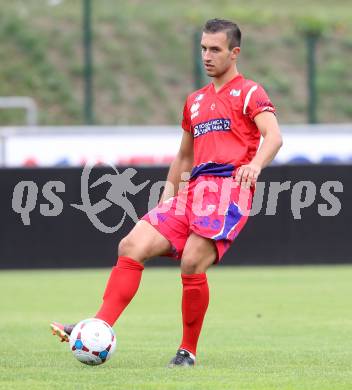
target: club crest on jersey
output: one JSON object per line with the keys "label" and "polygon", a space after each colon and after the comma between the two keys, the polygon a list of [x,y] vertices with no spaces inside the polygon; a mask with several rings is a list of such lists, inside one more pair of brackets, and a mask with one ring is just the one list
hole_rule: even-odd
{"label": "club crest on jersey", "polygon": [[232,89],[230,92],[230,95],[234,97],[236,97],[240,96],[241,92],[241,90]]}

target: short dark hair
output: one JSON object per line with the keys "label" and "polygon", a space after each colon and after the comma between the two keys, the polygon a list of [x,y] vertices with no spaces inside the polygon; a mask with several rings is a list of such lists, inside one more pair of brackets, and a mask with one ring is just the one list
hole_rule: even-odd
{"label": "short dark hair", "polygon": [[226,33],[229,44],[229,49],[231,50],[235,47],[240,47],[241,41],[241,32],[237,24],[232,22],[228,20],[215,18],[216,19],[211,19],[206,22],[203,28],[203,32],[207,33],[211,33],[224,32]]}

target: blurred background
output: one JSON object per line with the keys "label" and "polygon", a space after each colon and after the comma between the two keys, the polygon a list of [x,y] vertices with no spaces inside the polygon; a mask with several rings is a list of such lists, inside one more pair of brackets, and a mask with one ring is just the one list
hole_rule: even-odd
{"label": "blurred background", "polygon": [[[290,182],[292,188],[295,182],[311,180],[316,187],[316,203],[306,208],[304,222],[292,219],[290,193],[282,194],[276,217],[265,215],[265,210],[255,218],[254,227],[245,231],[236,251],[229,254],[228,258],[235,262],[318,262],[350,261],[344,222],[352,212],[344,203],[338,217],[322,218],[317,212],[321,186],[326,180],[342,182],[344,199],[348,199],[351,189],[349,178],[352,159],[352,18],[350,3],[344,0],[295,2],[269,0],[264,4],[256,0],[241,2],[223,0],[215,2],[202,0],[178,1],[141,0],[119,1],[99,0],[0,0],[0,160],[3,190],[1,204],[4,208],[1,237],[4,263],[45,266],[49,257],[51,266],[75,264],[72,260],[88,265],[109,264],[114,257],[116,242],[134,226],[130,218],[116,235],[105,235],[92,227],[86,216],[69,206],[81,202],[80,183],[83,165],[88,161],[99,166],[106,164],[124,168],[132,166],[139,168],[136,182],[164,180],[170,163],[177,152],[182,131],[180,125],[183,106],[187,94],[211,81],[204,75],[200,55],[200,39],[202,26],[206,20],[216,17],[232,19],[240,25],[243,37],[239,68],[240,72],[262,84],[277,107],[278,117],[284,136],[284,145],[272,164],[262,175],[262,181]],[[33,209],[31,227],[24,226],[11,204],[14,188],[21,180],[34,181],[38,188],[38,200]],[[55,218],[44,217],[40,212],[41,188],[52,179],[65,182],[63,213]],[[270,259],[263,259],[263,250],[273,231],[282,236],[281,246]],[[147,193],[132,199],[140,217],[146,211]],[[262,237],[262,244],[247,250],[253,235]],[[58,244],[54,232],[61,232],[60,254],[50,249]],[[73,243],[88,238],[88,242],[84,251]],[[106,195],[107,187],[99,187],[96,200]],[[28,243],[28,247],[14,245],[15,238]],[[111,222],[116,214],[111,209],[106,218]]]}
{"label": "blurred background", "polygon": [[[151,133],[150,153],[146,153],[144,141],[139,147],[129,140],[129,148],[111,149],[115,139],[112,135],[121,132],[121,126],[179,126],[183,104],[188,93],[208,82],[201,67],[199,42],[201,27],[208,18],[219,17],[232,19],[240,25],[243,35],[242,50],[239,68],[244,75],[263,84],[277,108],[279,120],[284,129],[302,130],[302,124],[335,124],[327,133],[335,133],[345,148],[332,147],[333,139],[321,135],[322,153],[313,155],[310,145],[303,154],[295,149],[282,151],[277,161],[349,161],[352,154],[346,148],[346,128],[348,134],[352,128],[343,124],[351,123],[352,61],[351,11],[349,2],[341,0],[333,1],[285,2],[271,1],[264,3],[254,0],[245,3],[223,0],[216,2],[195,0],[189,1],[173,1],[49,0],[0,0],[1,9],[0,18],[0,126],[9,128],[0,128],[0,163],[7,166],[60,166],[81,165],[88,159],[98,162],[111,161],[120,164],[169,164],[175,153],[179,131],[168,129],[169,136],[159,142],[166,147],[152,149],[155,144],[151,129],[140,129],[142,133]],[[96,146],[93,134],[109,134],[99,153],[90,150]],[[43,145],[50,143],[44,136],[59,135],[55,149],[42,150]],[[77,148],[82,136],[90,132],[91,138],[78,153]],[[83,125],[110,126],[93,130],[72,128]],[[72,150],[68,148],[67,136],[80,136],[71,140]],[[303,145],[300,137],[291,141],[299,147]],[[314,127],[303,127],[303,133],[309,133]],[[326,128],[322,126],[314,128],[316,134]],[[25,146],[19,136],[28,136]],[[32,129],[21,129],[30,124]]]}
{"label": "blurred background", "polygon": [[[313,51],[312,40],[317,40],[315,52],[316,97],[319,101],[315,114],[315,121],[322,123],[340,123],[352,121],[352,110],[349,98],[352,92],[352,63],[351,8],[348,0],[296,2],[270,0],[264,3],[254,0],[240,2],[223,0],[216,2],[200,0],[182,1],[131,0],[127,1],[95,0],[1,0],[0,30],[1,42],[0,96],[30,96],[38,106],[38,125],[80,125],[91,121],[99,125],[155,125],[178,124],[184,99],[197,83],[194,71],[195,57],[199,50],[194,51],[194,35],[208,18],[224,17],[237,21],[243,31],[243,39],[240,69],[249,78],[260,81],[268,90],[278,109],[281,123],[306,123],[309,119],[307,111],[308,87],[312,80],[307,80],[308,66],[307,51]],[[87,41],[87,30],[91,29],[92,62],[92,92],[94,96],[90,114],[84,111],[84,82],[86,75],[84,52]],[[0,110],[0,125],[23,125],[27,123],[23,110]]]}

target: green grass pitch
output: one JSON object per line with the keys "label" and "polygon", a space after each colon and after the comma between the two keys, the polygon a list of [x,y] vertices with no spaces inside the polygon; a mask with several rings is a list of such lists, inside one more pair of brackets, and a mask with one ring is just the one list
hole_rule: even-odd
{"label": "green grass pitch", "polygon": [[218,267],[209,271],[208,276],[211,291],[210,304],[199,345],[197,366],[193,369],[167,369],[166,364],[174,354],[180,340],[181,328],[180,304],[181,286],[178,269],[159,269],[149,268],[145,270],[140,290],[115,327],[118,341],[117,353],[106,364],[98,367],[84,366],[74,359],[66,344],[61,344],[49,333],[49,320],[75,321],[92,316],[98,307],[109,269],[96,270],[0,272],[0,389],[135,389],[166,390],[170,389],[191,390],[198,389],[289,390],[335,390],[352,389],[352,266],[333,267],[262,267],[244,268]]}

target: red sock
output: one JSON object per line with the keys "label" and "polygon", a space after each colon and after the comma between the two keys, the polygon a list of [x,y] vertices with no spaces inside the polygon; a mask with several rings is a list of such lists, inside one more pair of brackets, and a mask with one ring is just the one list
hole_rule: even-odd
{"label": "red sock", "polygon": [[112,326],[116,321],[122,312],[130,302],[136,293],[140,283],[142,272],[144,268],[140,263],[128,257],[122,256],[118,257],[117,265],[113,268],[104,293],[103,299],[103,303],[95,317],[103,320]]}
{"label": "red sock", "polygon": [[196,355],[197,344],[198,340],[209,301],[209,291],[206,274],[202,273],[200,274],[187,275],[182,274],[183,291],[182,304],[183,328],[183,337],[180,348],[185,349]]}

